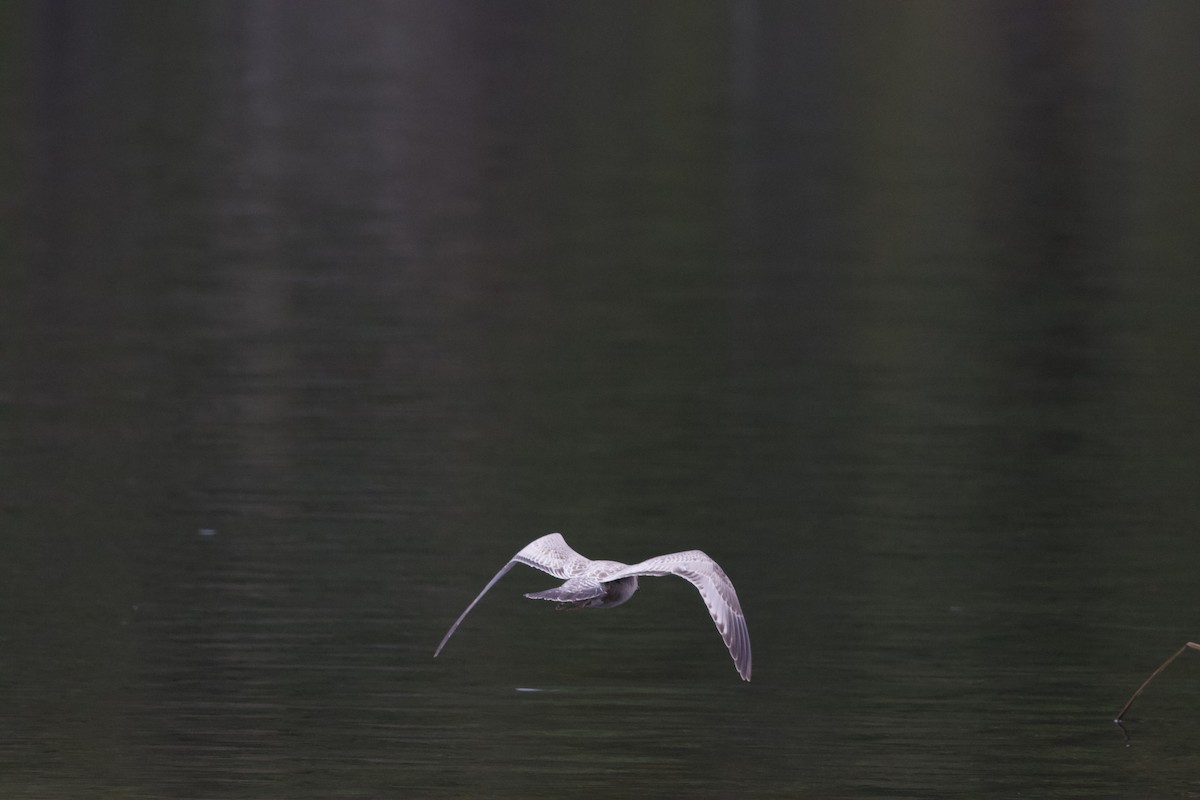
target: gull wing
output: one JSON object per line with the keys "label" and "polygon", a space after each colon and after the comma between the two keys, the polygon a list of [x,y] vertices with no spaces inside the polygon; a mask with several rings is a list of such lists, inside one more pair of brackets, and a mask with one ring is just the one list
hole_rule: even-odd
{"label": "gull wing", "polygon": [[751,676],[751,646],[745,619],[733,585],[720,566],[702,551],[694,550],[655,557],[627,567],[606,577],[607,582],[631,576],[654,576],[675,575],[686,579],[697,588],[735,663],[736,669],[744,680],[749,681]]}
{"label": "gull wing", "polygon": [[584,571],[592,561],[570,548],[559,533],[551,533],[536,540],[527,545],[513,557],[512,561],[522,563],[561,579],[567,579]]}
{"label": "gull wing", "polygon": [[535,540],[524,547],[491,579],[479,594],[467,607],[449,629],[435,651],[434,657],[438,656],[447,642],[468,614],[486,593],[517,563],[521,563],[562,579],[578,574],[586,568],[591,561],[570,548],[559,533],[552,533]]}

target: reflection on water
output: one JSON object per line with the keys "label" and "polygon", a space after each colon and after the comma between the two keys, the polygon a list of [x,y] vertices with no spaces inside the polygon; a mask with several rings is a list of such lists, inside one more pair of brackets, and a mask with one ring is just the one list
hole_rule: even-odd
{"label": "reflection on water", "polygon": [[[0,235],[0,512],[6,543],[0,610],[0,795],[7,797],[538,797],[630,787],[652,797],[1164,796],[1196,791],[1200,682],[1184,660],[1157,679],[1130,714],[1128,743],[1110,721],[1129,692],[1170,650],[1195,637],[1195,275],[1195,12],[1169,6],[762,4],[694,7],[531,3],[499,8],[471,1],[451,4],[81,7],[35,4],[2,24]],[[753,683],[738,680],[694,590],[681,581],[647,581],[633,602],[606,613],[559,614],[520,595],[551,585],[531,569],[510,573],[436,663],[436,641],[495,568],[532,537],[559,530],[579,549],[627,561],[697,547],[716,558],[738,587],[756,649]]]}

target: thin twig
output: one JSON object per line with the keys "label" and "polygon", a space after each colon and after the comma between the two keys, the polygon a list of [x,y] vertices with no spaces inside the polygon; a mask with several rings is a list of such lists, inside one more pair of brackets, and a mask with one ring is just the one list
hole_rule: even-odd
{"label": "thin twig", "polygon": [[1182,646],[1156,669],[1149,676],[1137,689],[1121,709],[1113,722],[1120,723],[1134,701],[1141,695],[1143,691],[1149,683],[1187,649],[1200,650],[1200,644],[1188,641]]}

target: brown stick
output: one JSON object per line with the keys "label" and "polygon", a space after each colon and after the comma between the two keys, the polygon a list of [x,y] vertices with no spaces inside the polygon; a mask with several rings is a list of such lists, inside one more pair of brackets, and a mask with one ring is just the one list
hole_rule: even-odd
{"label": "brown stick", "polygon": [[1180,655],[1188,649],[1200,650],[1200,644],[1188,641],[1182,646],[1156,669],[1149,676],[1137,689],[1121,709],[1114,721],[1120,723],[1127,712],[1137,697],[1139,697],[1148,684]]}

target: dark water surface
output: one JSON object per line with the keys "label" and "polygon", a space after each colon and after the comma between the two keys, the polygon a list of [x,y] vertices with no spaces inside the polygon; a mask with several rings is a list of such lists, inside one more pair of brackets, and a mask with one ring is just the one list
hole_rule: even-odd
{"label": "dark water surface", "polygon": [[[1200,657],[1188,652],[1133,707],[1126,737],[1110,720],[1140,679],[1200,629],[1200,268],[1200,6],[1189,3],[485,3],[12,4],[0,12],[0,790],[2,798],[1182,797],[1200,794]],[[633,602],[609,612],[558,613],[520,597],[555,581],[521,566],[494,588],[435,662],[432,651],[454,617],[516,549],[556,529],[584,555],[628,561],[699,547],[718,559],[739,588],[754,645],[754,682],[741,682],[695,591],[682,580],[646,578]]]}

